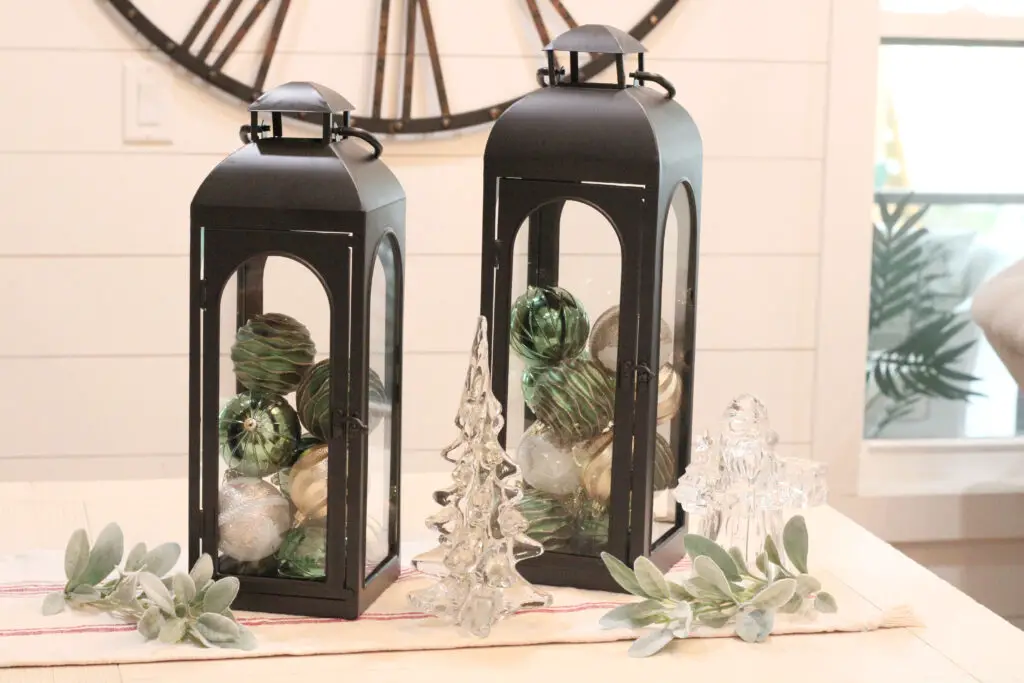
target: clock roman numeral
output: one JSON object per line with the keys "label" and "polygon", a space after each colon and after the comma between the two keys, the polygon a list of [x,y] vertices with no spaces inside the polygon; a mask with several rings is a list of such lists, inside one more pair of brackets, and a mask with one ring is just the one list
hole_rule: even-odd
{"label": "clock roman numeral", "polygon": [[[257,96],[262,91],[291,0],[278,0],[279,4],[269,34],[263,47],[263,52],[257,75],[253,83],[253,97]],[[272,0],[256,0],[241,23],[227,41],[216,59],[210,66],[211,71],[218,72],[222,70],[265,9]],[[242,5],[243,0],[230,0],[203,44],[194,55],[204,62],[216,48],[226,29]],[[185,38],[181,43],[182,48],[190,50],[220,4],[222,0],[208,0],[194,22]]]}
{"label": "clock roman numeral", "polygon": [[[419,18],[422,18],[434,82],[443,122],[450,118],[450,109],[438,47],[428,0],[406,0],[405,46],[402,97],[401,102],[401,120],[408,120],[412,118],[412,100],[415,70],[415,58],[416,36]],[[378,42],[373,93],[372,115],[376,118],[381,116],[385,75],[390,9],[390,0],[381,0],[379,19]],[[396,131],[401,129],[402,123],[398,121]]]}

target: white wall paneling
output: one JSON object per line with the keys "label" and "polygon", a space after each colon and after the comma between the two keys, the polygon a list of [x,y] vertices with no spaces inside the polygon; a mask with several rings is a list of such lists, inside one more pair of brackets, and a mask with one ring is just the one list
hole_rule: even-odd
{"label": "white wall paneling", "polygon": [[[167,144],[133,144],[122,141],[123,65],[141,59],[166,64],[98,0],[0,0],[0,71],[5,98],[19,107],[0,109],[0,127],[13,132],[0,140],[0,186],[18,189],[5,194],[5,238],[0,244],[0,284],[9,294],[0,303],[10,333],[0,340],[0,374],[17,390],[0,398],[0,408],[19,428],[0,445],[0,477],[35,478],[178,476],[184,471],[187,398],[187,270],[189,201],[206,173],[237,146],[237,127],[248,120],[243,107],[172,67],[170,106],[173,139]],[[647,39],[651,67],[671,79],[701,128],[706,152],[700,276],[695,423],[713,430],[727,400],[748,390],[764,398],[787,451],[808,455],[812,434],[824,142],[831,2],[784,0],[771,4],[731,0],[685,0]],[[407,189],[408,227],[404,440],[407,470],[443,468],[438,449],[449,442],[478,305],[482,160],[486,129],[427,139],[386,139],[384,158]],[[530,89],[542,56],[528,15],[519,0],[496,0],[469,8],[460,0],[438,0],[431,5],[450,97],[456,109],[492,104]],[[338,25],[334,0],[294,0],[268,81],[302,78],[321,81],[369,109],[376,1],[353,2],[345,26]],[[592,212],[567,209],[563,274],[595,318],[618,294],[604,279],[607,265],[617,261],[609,234]],[[310,326],[321,352],[327,348],[326,302],[318,284],[295,263],[271,262],[265,305],[294,315]],[[603,0],[565,0],[577,20],[627,26],[637,22],[637,4]],[[203,3],[138,0],[143,10],[179,39]],[[256,62],[269,11],[243,42],[227,70],[239,76]],[[231,340],[232,301],[224,305],[223,351]],[[403,19],[395,16],[391,38],[397,56]],[[425,43],[420,40],[418,71],[429,75]],[[429,110],[432,95],[423,87],[414,108]],[[548,19],[553,34],[564,28],[554,16]],[[393,58],[389,79],[401,61]]]}

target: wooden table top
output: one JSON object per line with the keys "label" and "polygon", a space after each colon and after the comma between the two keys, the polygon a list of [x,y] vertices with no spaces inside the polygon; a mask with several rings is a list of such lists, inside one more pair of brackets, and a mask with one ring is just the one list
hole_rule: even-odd
{"label": "wooden table top", "polygon": [[[661,680],[837,683],[852,682],[1024,682],[1024,633],[833,509],[821,508],[808,515],[812,565],[827,565],[829,571],[878,607],[910,604],[926,627],[858,633],[776,637],[759,646],[733,639],[699,639],[677,642],[668,651],[642,661],[626,657],[627,643],[554,645],[445,651],[268,658],[222,661],[0,670],[0,683],[172,683],[238,680],[246,683],[364,679],[375,682],[414,680],[428,682],[477,681],[520,683],[527,676],[546,673],[582,681]],[[184,540],[187,510],[185,481],[168,479],[151,481],[0,483],[0,553],[62,548],[74,528],[87,528],[92,539],[107,522],[116,521],[123,527],[127,543]],[[427,539],[422,520],[433,507],[429,492],[447,483],[446,475],[413,474],[403,481],[403,541]]]}

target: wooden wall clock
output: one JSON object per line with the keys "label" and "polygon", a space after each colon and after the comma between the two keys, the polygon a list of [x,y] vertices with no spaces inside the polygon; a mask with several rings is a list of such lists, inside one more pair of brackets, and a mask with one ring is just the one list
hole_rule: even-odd
{"label": "wooden wall clock", "polygon": [[[368,132],[398,135],[438,133],[488,123],[538,85],[525,77],[518,97],[467,110],[450,101],[433,17],[429,0],[338,0],[338,31],[358,30],[345,24],[345,8],[352,3],[375,3],[377,24],[372,39],[376,47],[371,92],[364,94],[366,103],[355,101],[359,109],[351,119]],[[181,28],[161,28],[158,13],[147,7],[144,13],[139,0],[105,0],[149,42],[186,70],[233,97],[248,103],[262,94],[278,42],[293,5],[292,0],[172,0],[180,13],[180,3],[194,3],[194,19],[183,36]],[[554,36],[581,23],[607,23],[599,16],[586,16],[589,0],[575,0],[574,15],[566,5],[574,5],[570,0],[456,0],[474,11],[486,11],[488,3],[511,2],[520,5],[536,35],[538,53]],[[253,26],[270,18],[264,38],[260,39],[259,62],[250,77],[242,78],[228,66]],[[651,8],[638,16],[630,34],[641,41],[680,0],[644,0]],[[413,115],[414,82],[421,78],[428,79],[437,99],[437,111],[424,115]],[[581,79],[590,80],[613,63],[614,55],[596,55],[580,67]],[[402,54],[388,54],[391,17],[398,13],[404,18],[401,38]],[[415,68],[418,36],[424,36],[431,69],[425,74]],[[388,83],[389,61],[400,60],[399,79]],[[385,110],[385,93],[393,88],[397,102],[393,112]],[[544,16],[556,15],[565,26],[548,26]],[[301,81],[309,77],[299,74],[288,74]],[[345,93],[352,100],[357,94]]]}

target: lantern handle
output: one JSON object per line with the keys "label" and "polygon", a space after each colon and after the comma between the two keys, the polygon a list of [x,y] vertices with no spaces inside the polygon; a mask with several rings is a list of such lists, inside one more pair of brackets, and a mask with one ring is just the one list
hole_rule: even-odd
{"label": "lantern handle", "polygon": [[341,125],[334,126],[334,133],[341,136],[342,138],[353,137],[359,138],[369,144],[374,150],[373,158],[379,158],[383,151],[383,145],[377,138],[367,131],[356,127]]}
{"label": "lantern handle", "polygon": [[543,88],[553,85],[557,85],[561,81],[565,74],[564,67],[559,67],[554,73],[553,78],[548,79],[552,72],[547,67],[543,67],[538,70],[536,75],[538,84]]}
{"label": "lantern handle", "polygon": [[270,127],[265,124],[261,124],[256,127],[256,133],[253,132],[253,127],[249,124],[245,124],[240,127],[239,136],[243,144],[248,144],[259,139],[260,133],[269,131]]}
{"label": "lantern handle", "polygon": [[666,99],[675,99],[676,90],[672,83],[666,78],[660,74],[640,70],[630,73],[631,78],[641,81],[651,81],[658,84],[666,90]]}

